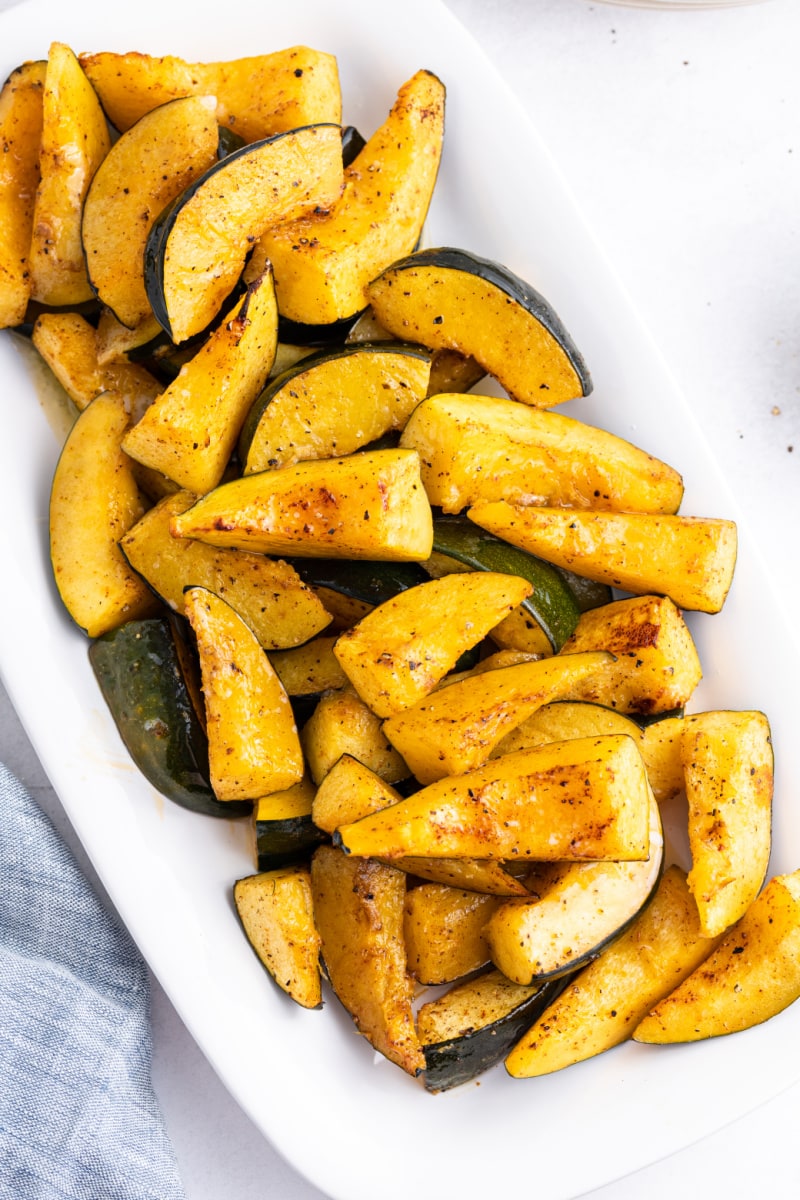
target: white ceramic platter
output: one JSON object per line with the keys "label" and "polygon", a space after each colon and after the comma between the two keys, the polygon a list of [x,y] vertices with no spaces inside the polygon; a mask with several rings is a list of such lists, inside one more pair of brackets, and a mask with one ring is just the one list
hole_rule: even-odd
{"label": "white ceramic platter", "polygon": [[[190,1030],[231,1091],[262,1131],[297,1169],[336,1200],[404,1200],[408,1194],[478,1200],[495,1186],[532,1189],[551,1200],[575,1196],[685,1146],[777,1093],[800,1077],[800,1005],[745,1035],[667,1050],[630,1044],[556,1076],[513,1082],[500,1067],[461,1089],[435,1097],[373,1054],[334,1000],[311,1014],[294,1006],[274,986],[245,944],[231,904],[231,884],[253,869],[246,822],[217,821],[188,814],[155,794],[131,766],[87,665],[87,642],[64,615],[51,582],[47,552],[47,500],[60,438],[47,411],[53,388],[22,338],[0,336],[0,385],[4,426],[0,446],[2,585],[0,596],[0,662],[6,686],[46,770],[116,907]],[[368,135],[382,121],[400,85],[420,66],[435,71],[448,87],[446,150],[428,229],[428,242],[465,247],[505,263],[549,297],[588,360],[596,385],[591,399],[568,406],[571,413],[612,429],[680,468],[686,480],[685,513],[739,519],[742,549],[735,584],[723,614],[692,620],[706,675],[691,707],[761,708],[772,721],[777,763],[773,872],[800,866],[800,823],[793,795],[800,777],[800,741],[795,737],[792,684],[800,672],[800,653],[763,573],[741,517],[685,404],[579,216],[537,135],[469,36],[435,0],[407,0],[377,21],[374,6],[354,0],[293,0],[288,6],[241,0],[229,11],[199,0],[189,4],[140,0],[121,18],[118,7],[93,0],[32,0],[0,17],[0,67],[5,75],[25,58],[45,57],[51,40],[67,41],[75,50],[136,50],[202,60],[256,53],[304,42],[338,55],[346,120]]]}

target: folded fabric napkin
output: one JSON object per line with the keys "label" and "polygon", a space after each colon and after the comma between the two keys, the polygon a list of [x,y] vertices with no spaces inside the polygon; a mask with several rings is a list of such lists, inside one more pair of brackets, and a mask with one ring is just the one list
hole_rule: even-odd
{"label": "folded fabric napkin", "polygon": [[52,824],[15,777],[0,763],[0,1151],[0,1200],[181,1200],[185,1195],[151,1082],[151,1050],[148,979],[145,967],[129,936],[104,909]]}

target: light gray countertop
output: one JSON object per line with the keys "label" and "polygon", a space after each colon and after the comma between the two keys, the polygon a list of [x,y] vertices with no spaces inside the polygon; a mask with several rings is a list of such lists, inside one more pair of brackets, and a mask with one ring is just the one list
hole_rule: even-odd
{"label": "light gray countertop", "polygon": [[[790,610],[800,593],[797,531],[800,521],[800,79],[795,62],[800,38],[800,5],[784,0],[731,10],[658,12],[575,0],[446,0],[503,74],[548,144],[599,243],[634,301],[695,412],[761,546],[769,585]],[[191,1200],[311,1200],[322,1195],[277,1156],[225,1091],[154,979],[153,984],[154,1078]],[[800,1113],[799,1085],[731,1126],[661,1163],[591,1194],[604,1200],[687,1197],[791,1196],[800,1193],[795,1139]],[[0,758],[26,782],[74,847],[76,840],[4,693],[0,697]],[[424,30],[420,30],[421,66],[425,66]]]}

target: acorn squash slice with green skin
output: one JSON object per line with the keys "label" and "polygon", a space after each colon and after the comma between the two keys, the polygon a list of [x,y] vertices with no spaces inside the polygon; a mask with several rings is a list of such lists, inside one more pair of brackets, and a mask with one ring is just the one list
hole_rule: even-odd
{"label": "acorn squash slice with green skin", "polygon": [[524,882],[533,895],[525,899],[505,901],[490,917],[484,932],[490,948],[492,960],[508,979],[523,985],[536,984],[571,973],[595,958],[636,920],[653,897],[660,882],[664,860],[664,837],[658,804],[650,792],[649,858],[641,862],[567,863],[539,864]]}
{"label": "acorn squash slice with green skin", "polygon": [[152,222],[175,197],[181,194],[217,161],[219,138],[215,114],[216,102],[214,96],[188,96],[164,105],[147,114],[117,140],[96,171],[84,203],[81,236],[90,285],[100,300],[130,329],[152,314],[144,286],[143,265],[144,249]]}
{"label": "acorn squash slice with green skin", "polygon": [[194,586],[185,591],[185,612],[197,640],[207,724],[210,778],[215,795],[222,801],[253,800],[290,787],[304,778],[303,754],[288,697],[252,630],[226,601],[206,588]]}
{"label": "acorn squash slice with green skin", "polygon": [[445,247],[421,250],[395,262],[369,284],[367,291],[375,316],[393,335],[417,341],[433,350],[448,349],[473,358],[504,387],[512,398],[542,409],[591,393],[593,383],[584,359],[557,314],[544,297],[505,266],[461,249]]}
{"label": "acorn squash slice with green skin", "polygon": [[390,430],[403,428],[415,406],[426,394],[430,370],[430,355],[423,348],[392,342],[348,346],[322,352],[300,360],[269,384],[251,407],[239,439],[239,454],[245,475],[309,458],[328,458],[349,454],[363,448]]}
{"label": "acorn squash slice with green skin", "polygon": [[321,983],[319,961],[319,937],[314,922],[309,869],[300,865],[271,870],[237,880],[233,889],[234,903],[246,937],[259,959],[280,987],[303,1008],[317,1009],[322,1007]]}
{"label": "acorn squash slice with green skin", "polygon": [[208,743],[184,670],[188,648],[181,645],[175,622],[167,617],[160,617],[129,622],[95,640],[88,649],[91,666],[121,737],[134,762],[151,785],[175,803],[191,811],[210,816],[230,818],[250,815],[252,807],[250,803],[218,801],[211,788],[208,771]]}
{"label": "acorn squash slice with green skin", "polygon": [[181,487],[203,496],[222,481],[247,412],[266,381],[277,344],[277,314],[272,273],[268,270],[254,281],[205,343],[126,435],[123,448],[133,459],[167,476]]}
{"label": "acorn squash slice with green skin", "polygon": [[288,221],[317,210],[325,211],[339,198],[342,182],[341,127],[323,123],[281,133],[243,147],[213,165],[164,209],[150,229],[144,253],[145,287],[154,314],[176,345],[204,329],[219,311],[237,283],[254,240],[275,223]]}
{"label": "acorn squash slice with green skin", "polygon": [[53,575],[61,600],[72,619],[90,637],[97,637],[129,620],[154,616],[161,606],[143,579],[131,569],[119,548],[119,540],[142,516],[147,506],[137,484],[132,462],[120,447],[130,420],[124,395],[108,391],[96,397],[80,414],[69,433],[58,460],[51,489],[49,509],[49,544]]}
{"label": "acorn squash slice with green skin", "polygon": [[377,605],[393,597],[401,591],[426,581],[430,577],[420,564],[408,562],[374,561],[365,559],[348,561],[343,559],[287,557],[286,561],[294,568],[305,583],[314,588],[323,588],[371,606]]}
{"label": "acorn squash slice with green skin", "polygon": [[286,650],[306,643],[330,623],[331,617],[313,591],[287,563],[260,555],[209,546],[194,539],[175,539],[168,532],[173,516],[187,510],[196,498],[191,492],[181,491],[160,500],[120,539],[120,549],[130,565],[175,612],[183,614],[185,589],[192,585],[204,586],[226,599],[249,624],[265,650]]}
{"label": "acorn squash slice with green skin", "polygon": [[280,314],[292,321],[314,325],[353,318],[367,306],[366,288],[373,276],[416,246],[434,190],[444,138],[445,87],[431,71],[419,70],[402,85],[390,113],[344,173],[343,193],[327,213],[307,213],[264,231],[245,273],[258,272],[265,260],[270,260],[276,273]]}
{"label": "acorn squash slice with green skin", "polygon": [[39,148],[41,137],[46,62],[25,62],[11,73],[0,92],[0,328],[20,326],[24,321],[31,291],[31,280],[27,261],[31,243],[35,195],[39,180]]}
{"label": "acorn squash slice with green skin", "polygon": [[574,630],[579,617],[579,606],[571,589],[563,577],[550,565],[494,535],[486,533],[465,517],[435,517],[433,547],[437,554],[464,564],[470,569],[500,571],[526,579],[533,585],[533,591],[521,606],[543,629],[554,651],[558,651]]}
{"label": "acorn squash slice with green skin", "polygon": [[316,787],[309,775],[305,775],[301,781],[287,789],[259,799],[253,804],[253,820],[258,871],[265,871],[291,864],[307,856],[309,852],[328,839],[327,834],[313,823],[311,813]]}
{"label": "acorn squash slice with green skin", "polygon": [[559,980],[539,985],[522,986],[509,980],[497,969],[458,984],[438,998],[423,1005],[418,1012],[417,1025],[426,1064],[424,1076],[425,1089],[431,1092],[441,1092],[468,1082],[500,1063],[523,1034],[555,998],[565,981]]}

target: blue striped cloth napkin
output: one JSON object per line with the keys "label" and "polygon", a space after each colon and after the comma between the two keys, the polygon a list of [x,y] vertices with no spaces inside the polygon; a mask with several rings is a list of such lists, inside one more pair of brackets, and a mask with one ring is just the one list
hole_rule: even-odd
{"label": "blue striped cloth napkin", "polygon": [[0,1200],[183,1200],[185,1195],[174,1155],[151,1084],[151,1048],[148,977],[142,961],[128,934],[103,907],[49,820],[14,776],[0,763]]}

